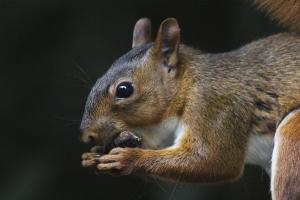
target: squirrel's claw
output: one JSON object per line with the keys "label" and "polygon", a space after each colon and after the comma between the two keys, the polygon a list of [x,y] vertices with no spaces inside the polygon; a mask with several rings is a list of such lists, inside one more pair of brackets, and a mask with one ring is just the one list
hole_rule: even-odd
{"label": "squirrel's claw", "polygon": [[104,155],[99,158],[99,162],[97,165],[97,169],[102,172],[111,172],[112,174],[127,175],[131,174],[134,170],[136,166],[136,161],[138,157],[138,153],[139,149],[127,148],[115,148],[111,150],[109,154]]}
{"label": "squirrel's claw", "polygon": [[95,167],[98,162],[98,160],[100,157],[100,155],[96,153],[95,153],[87,152],[89,153],[84,153],[82,156],[82,166],[85,167]]}

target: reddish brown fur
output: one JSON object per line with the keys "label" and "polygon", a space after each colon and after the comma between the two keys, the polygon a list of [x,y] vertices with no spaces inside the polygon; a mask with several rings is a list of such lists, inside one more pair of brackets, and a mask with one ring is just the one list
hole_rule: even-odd
{"label": "reddish brown fur", "polygon": [[[137,110],[129,117],[121,112],[111,114],[110,106],[114,106],[111,98],[102,101],[93,114],[101,119],[104,115],[112,119],[118,130],[130,129],[136,126],[145,126],[159,122],[171,116],[180,116],[186,125],[186,133],[177,147],[160,150],[130,149],[115,149],[111,153],[100,158],[100,163],[97,168],[101,171],[109,171],[117,169],[121,174],[139,174],[150,175],[185,182],[209,182],[222,181],[239,177],[243,170],[248,138],[251,131],[263,134],[265,130],[259,122],[256,127],[254,123],[257,117],[264,119],[260,123],[270,123],[274,125],[285,113],[299,104],[300,100],[299,90],[300,72],[298,68],[300,60],[288,60],[300,52],[300,48],[297,49],[300,39],[295,36],[287,34],[280,34],[251,44],[238,51],[239,57],[235,60],[227,54],[208,55],[182,45],[179,54],[180,65],[174,68],[176,75],[168,74],[162,64],[162,57],[157,54],[155,49],[151,49],[149,53],[147,63],[131,76],[139,91],[144,92],[148,90],[155,91],[157,96],[146,103],[132,105]],[[136,97],[134,96],[116,106],[130,106]],[[218,78],[216,79],[210,71],[209,65],[213,65]],[[104,141],[106,130],[97,133],[103,138],[99,141]],[[266,59],[265,63],[253,63],[254,61]],[[289,48],[294,48],[293,54],[285,51]],[[252,68],[243,66],[246,62],[246,65],[253,64]],[[166,85],[161,85],[160,77]],[[95,126],[100,126],[98,121]],[[258,106],[256,101],[261,102]],[[244,50],[247,54],[243,54]]]}
{"label": "reddish brown fur", "polygon": [[295,31],[300,32],[300,0],[256,0],[256,2],[259,6],[261,9],[265,10],[273,17],[283,25],[288,27]]}
{"label": "reddish brown fur", "polygon": [[[207,54],[179,43],[180,42],[179,27],[175,19],[171,18],[162,22],[154,44],[141,60],[135,61],[137,66],[130,74],[122,75],[109,86],[109,93],[106,97],[104,92],[94,107],[88,107],[86,111],[87,115],[84,128],[83,140],[87,141],[90,135],[94,137],[98,145],[107,143],[115,134],[125,130],[145,129],[150,126],[156,125],[172,117],[177,117],[181,119],[184,125],[182,137],[177,144],[169,148],[159,149],[155,147],[146,149],[138,148],[115,148],[109,154],[102,156],[96,163],[91,153],[83,154],[84,166],[91,167],[96,165],[100,172],[116,172],[123,175],[134,174],[159,177],[165,179],[183,182],[211,182],[231,180],[239,177],[243,171],[248,145],[249,135],[254,134],[274,134],[277,122],[288,113],[300,105],[300,38],[297,34],[285,33],[276,35],[253,42],[238,50],[220,54]],[[282,145],[279,155],[285,162],[280,162],[279,168],[288,172],[288,176],[278,172],[274,194],[284,198],[282,191],[288,186],[290,193],[298,191],[296,184],[290,187],[286,181],[291,176],[297,177],[294,172],[298,172],[299,165],[297,144],[299,138],[300,122],[297,118],[288,123],[282,130]],[[280,8],[284,0],[261,0],[257,2],[262,6],[268,6],[268,10],[294,29],[299,31],[299,1],[287,1],[286,8]],[[135,88],[135,93],[127,99],[115,100],[115,89],[121,80],[126,80],[132,82]],[[145,45],[149,38],[149,34],[141,34],[132,44]],[[292,15],[286,13],[288,8]],[[96,95],[92,93],[91,99]]]}
{"label": "reddish brown fur", "polygon": [[294,200],[300,199],[300,189],[299,185],[300,181],[300,175],[299,171],[300,167],[300,112],[298,111],[295,115],[290,118],[278,131],[276,137],[278,148],[277,152],[273,152],[277,155],[275,170],[273,176],[272,184],[273,199],[280,200]]}

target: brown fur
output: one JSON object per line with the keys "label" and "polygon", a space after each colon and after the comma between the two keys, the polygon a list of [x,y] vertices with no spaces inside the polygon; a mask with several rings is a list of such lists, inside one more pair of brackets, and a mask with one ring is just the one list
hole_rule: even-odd
{"label": "brown fur", "polygon": [[300,176],[299,172],[300,166],[300,112],[298,111],[285,123],[280,128],[277,133],[275,142],[278,147],[277,152],[273,152],[277,155],[275,170],[272,178],[272,194],[274,200],[295,200],[300,199],[300,189],[299,185],[300,181]]}
{"label": "brown fur", "polygon": [[300,0],[256,0],[256,2],[259,6],[261,9],[265,10],[274,18],[281,24],[288,27],[294,31],[300,32]]}
{"label": "brown fur", "polygon": [[[243,170],[250,135],[275,134],[276,125],[287,113],[300,106],[300,38],[298,34],[286,33],[279,34],[253,42],[237,50],[226,53],[214,54],[207,54],[179,43],[180,39],[179,27],[175,18],[170,18],[162,22],[154,44],[147,44],[149,36],[149,23],[142,24],[146,31],[139,30],[140,35],[133,40],[134,47],[129,53],[117,60],[108,72],[101,78],[97,82],[89,95],[84,116],[82,122],[83,140],[88,142],[92,137],[97,145],[104,145],[122,131],[129,130],[145,138],[143,148],[115,148],[110,153],[99,158],[98,162],[91,158],[90,154],[85,154],[83,165],[89,167],[96,167],[100,172],[118,173],[123,175],[132,174],[158,177],[164,179],[183,182],[211,182],[231,180],[239,177]],[[172,147],[159,148],[159,145],[152,145],[147,130],[174,117],[180,119],[183,124],[182,135]],[[134,93],[127,98],[116,98],[116,89],[123,80],[133,83]],[[273,0],[271,9],[279,18],[283,11],[275,11],[281,1]],[[299,131],[290,127],[288,131],[283,131],[293,134]],[[161,130],[151,129],[157,131],[153,137],[161,137]],[[288,15],[283,21],[293,22]],[[262,5],[268,5],[268,1],[258,1]],[[140,28],[141,24],[137,23],[135,30]],[[298,23],[291,25],[297,30]],[[283,189],[279,183],[279,191]],[[298,21],[298,14],[294,14]],[[299,5],[298,1],[294,2]]]}
{"label": "brown fur", "polygon": [[[112,104],[111,97],[99,104],[94,114],[101,118],[101,116],[113,116],[114,125],[119,122],[118,130],[130,129],[157,123],[171,116],[180,116],[188,128],[178,147],[159,150],[123,149],[118,151],[118,169],[125,174],[133,172],[147,174],[175,180],[179,179],[185,182],[195,181],[202,182],[213,182],[236,178],[242,173],[246,151],[248,137],[250,133],[273,133],[276,123],[290,110],[299,105],[300,101],[299,89],[300,85],[300,59],[296,59],[300,52],[300,37],[290,34],[280,34],[257,41],[233,52],[220,54],[204,54],[191,48],[181,45],[179,52],[180,63],[177,67],[176,77],[169,76],[163,67],[161,59],[157,59],[156,49],[150,50],[144,67],[140,67],[133,73],[132,78],[140,93],[116,105]],[[116,156],[106,155],[99,161],[108,162],[98,166],[100,170],[108,170]],[[155,98],[150,97],[144,101],[135,101],[141,97],[138,96],[153,93]],[[106,131],[102,130],[97,134],[103,136]],[[117,113],[111,113],[111,107],[116,109]],[[292,53],[287,49],[293,49]],[[126,109],[123,114],[122,108]]]}

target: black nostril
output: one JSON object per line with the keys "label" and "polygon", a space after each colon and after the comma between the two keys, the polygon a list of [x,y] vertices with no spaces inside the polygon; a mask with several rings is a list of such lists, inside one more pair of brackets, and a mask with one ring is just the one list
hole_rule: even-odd
{"label": "black nostril", "polygon": [[94,137],[90,135],[91,136],[88,136],[89,139],[88,144],[91,146],[95,146],[96,144],[95,138]]}

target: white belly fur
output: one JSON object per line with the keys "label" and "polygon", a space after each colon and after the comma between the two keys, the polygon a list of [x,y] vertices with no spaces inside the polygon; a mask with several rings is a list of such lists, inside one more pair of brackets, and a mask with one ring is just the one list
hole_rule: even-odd
{"label": "white belly fur", "polygon": [[255,134],[251,134],[251,135],[249,139],[248,148],[246,159],[246,163],[257,165],[258,165],[265,169],[265,170],[270,176],[270,171],[272,154],[274,145],[274,138],[273,136],[268,134],[264,135]]}
{"label": "white belly fur", "polygon": [[177,117],[172,117],[165,120],[161,123],[156,125],[146,127],[138,128],[137,128],[133,130],[134,132],[142,137],[144,142],[145,148],[159,149],[174,145],[174,142],[178,141],[176,140],[177,136],[181,134],[178,131],[178,129],[182,129],[180,125],[181,120]]}

